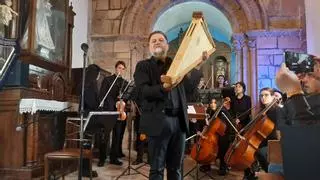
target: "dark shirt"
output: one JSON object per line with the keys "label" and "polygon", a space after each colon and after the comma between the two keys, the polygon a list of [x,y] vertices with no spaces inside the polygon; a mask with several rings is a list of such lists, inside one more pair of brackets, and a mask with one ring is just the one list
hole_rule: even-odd
{"label": "dark shirt", "polygon": [[[169,57],[166,59],[165,63],[157,60],[153,57],[140,61],[137,64],[134,75],[134,79],[137,87],[140,93],[141,110],[142,112],[140,122],[140,131],[150,136],[159,136],[164,128],[167,122],[165,120],[165,115],[169,115],[164,111],[168,107],[178,107],[178,114],[180,126],[182,131],[187,132],[189,131],[188,122],[186,96],[185,89],[190,87],[185,87],[183,82],[188,80],[190,78],[185,77],[182,82],[178,84],[174,89],[173,87],[173,93],[169,96],[170,93],[166,92],[162,86],[160,76],[166,74],[166,73],[170,66],[172,61]],[[177,89],[177,93],[174,93],[175,89]],[[169,101],[169,97],[173,98]],[[175,98],[177,94],[178,98]]]}
{"label": "dark shirt", "polygon": [[[179,113],[180,103],[179,103],[180,101],[177,88],[175,87],[170,91],[166,93],[165,106],[165,111],[166,115],[176,115]],[[166,74],[172,62],[172,59],[168,58],[167,58],[165,62],[164,62],[160,60],[153,59],[153,61],[156,61],[158,69],[161,74]]]}
{"label": "dark shirt", "polygon": [[[250,121],[251,110],[248,109],[251,109],[251,100],[250,96],[245,95],[240,99],[239,99],[236,97],[232,97],[231,102],[231,110],[234,117],[239,119],[240,121],[241,126],[243,127],[249,123]],[[244,114],[242,113],[247,112]]]}
{"label": "dark shirt", "polygon": [[290,125],[309,124],[320,124],[320,95],[313,95],[307,96],[301,95],[297,95],[292,97],[291,97],[285,102],[284,106],[279,113],[279,125]]}

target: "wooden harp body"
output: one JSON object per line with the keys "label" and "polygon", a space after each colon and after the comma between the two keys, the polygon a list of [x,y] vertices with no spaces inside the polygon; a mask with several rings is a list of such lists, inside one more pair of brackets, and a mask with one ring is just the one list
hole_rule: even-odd
{"label": "wooden harp body", "polygon": [[180,80],[189,72],[198,65],[203,62],[202,57],[205,50],[209,57],[216,49],[215,44],[209,32],[208,27],[203,17],[202,12],[194,12],[193,14],[192,21],[185,35],[173,61],[166,75],[168,77],[163,81],[165,82],[173,84],[179,83],[179,79]]}

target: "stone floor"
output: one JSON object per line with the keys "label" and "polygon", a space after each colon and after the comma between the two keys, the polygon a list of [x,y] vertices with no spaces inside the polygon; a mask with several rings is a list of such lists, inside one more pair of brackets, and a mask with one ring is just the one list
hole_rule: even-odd
{"label": "stone floor", "polygon": [[[122,158],[124,165],[120,166],[113,165],[106,163],[104,167],[97,167],[97,161],[96,159],[93,165],[93,169],[96,170],[99,176],[93,180],[112,180],[116,179],[123,180],[147,180],[146,176],[148,176],[149,166],[146,164],[142,164],[135,166],[131,166],[133,169],[130,168],[130,174],[128,174],[128,160],[128,153],[129,152],[125,151],[126,157]],[[211,179],[218,180],[241,180],[242,178],[243,172],[237,171],[230,171],[227,176],[219,176],[217,173],[217,167],[214,165],[212,165],[212,172],[209,173],[210,177],[199,171],[198,175],[198,179],[207,180]],[[196,165],[195,161],[188,156],[185,156],[184,167],[185,180],[189,180],[196,179],[195,174],[196,176],[196,170],[188,172],[193,169]],[[66,177],[67,180],[74,180],[78,179],[78,172],[74,172]],[[132,152],[132,160],[134,160],[136,156],[136,152]],[[118,177],[123,173],[125,173],[125,176]],[[82,178],[86,180],[90,178]],[[139,174],[136,173],[138,170]]]}

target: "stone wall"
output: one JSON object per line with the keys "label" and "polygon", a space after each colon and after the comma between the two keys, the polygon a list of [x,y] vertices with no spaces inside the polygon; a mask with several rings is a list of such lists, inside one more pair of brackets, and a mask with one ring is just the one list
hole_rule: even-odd
{"label": "stone wall", "polygon": [[[217,7],[229,19],[234,33],[233,38],[233,52],[236,56],[236,72],[237,80],[242,80],[248,85],[248,94],[254,97],[253,103],[257,102],[257,94],[259,89],[266,86],[274,86],[274,76],[280,64],[283,60],[282,55],[284,50],[290,50],[305,51],[305,25],[304,4],[304,0],[242,0],[234,1],[212,0],[201,0],[211,5]],[[134,68],[138,60],[148,56],[148,50],[147,37],[151,30],[153,25],[161,14],[176,4],[185,2],[181,0],[157,0],[151,1],[141,0],[137,1],[123,0],[92,0],[92,10],[89,33],[91,47],[95,47],[91,52],[91,62],[96,63],[109,72],[114,72],[114,65],[117,60],[122,60],[126,62],[129,69],[126,76],[130,78],[134,72]]]}

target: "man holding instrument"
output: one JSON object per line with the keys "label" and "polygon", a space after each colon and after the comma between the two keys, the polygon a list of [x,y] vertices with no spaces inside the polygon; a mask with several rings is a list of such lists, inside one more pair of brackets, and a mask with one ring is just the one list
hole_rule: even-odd
{"label": "man holding instrument", "polygon": [[[116,103],[123,92],[128,82],[124,79],[123,80],[122,76],[125,71],[126,66],[124,62],[122,61],[118,61],[115,65],[115,74],[112,75],[105,78],[104,79],[101,86],[100,97],[100,102],[106,95],[106,97],[103,103],[103,110],[108,111],[116,111]],[[122,144],[123,136],[126,124],[126,121],[115,120],[115,124],[113,128],[112,140],[110,156],[110,164],[121,165],[122,165],[122,162],[117,159],[125,156],[122,152]],[[104,159],[100,159],[98,166],[102,166],[104,165],[105,157]],[[107,138],[109,138],[109,134],[108,133]],[[106,93],[109,91],[109,94]]]}
{"label": "man holding instrument", "polygon": [[[141,107],[140,132],[145,134],[149,137],[148,146],[150,165],[149,179],[156,180],[162,180],[165,166],[167,169],[167,179],[174,180],[178,180],[182,179],[182,168],[186,134],[188,130],[188,125],[187,108],[185,88],[181,82],[183,78],[188,81],[188,77],[182,77],[174,84],[170,83],[165,88],[161,76],[165,74],[171,65],[172,60],[167,55],[169,47],[166,35],[160,31],[153,31],[149,37],[149,50],[152,56],[148,59],[140,61],[136,66],[136,70],[134,74],[134,78],[136,85],[140,92],[141,98]],[[204,53],[203,59],[207,59],[207,55]]]}

